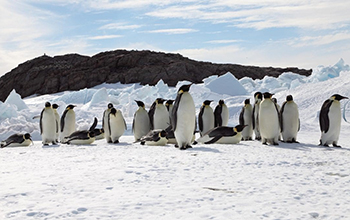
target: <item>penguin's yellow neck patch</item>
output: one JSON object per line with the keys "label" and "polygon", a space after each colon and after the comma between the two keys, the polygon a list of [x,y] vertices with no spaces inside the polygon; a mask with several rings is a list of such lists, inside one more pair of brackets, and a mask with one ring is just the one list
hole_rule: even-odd
{"label": "penguin's yellow neck patch", "polygon": [[177,93],[179,94],[183,94],[184,92],[185,91],[181,90]]}

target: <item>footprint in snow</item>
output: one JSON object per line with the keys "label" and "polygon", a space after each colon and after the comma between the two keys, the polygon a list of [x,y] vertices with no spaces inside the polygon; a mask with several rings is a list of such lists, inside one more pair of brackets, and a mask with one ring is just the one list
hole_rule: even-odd
{"label": "footprint in snow", "polygon": [[75,214],[79,214],[87,211],[89,209],[83,208],[78,208],[77,210],[73,210],[72,213]]}

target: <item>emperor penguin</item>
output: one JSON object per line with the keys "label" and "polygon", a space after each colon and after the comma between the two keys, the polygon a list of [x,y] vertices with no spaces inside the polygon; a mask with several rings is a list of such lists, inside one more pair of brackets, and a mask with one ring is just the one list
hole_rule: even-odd
{"label": "emperor penguin", "polygon": [[227,107],[223,100],[219,100],[219,102],[214,111],[215,120],[214,125],[215,127],[222,126],[227,126],[228,124],[229,116],[229,112]]}
{"label": "emperor penguin", "polygon": [[60,117],[57,111],[57,108],[60,107],[56,104],[53,104],[52,106],[55,117],[56,124],[58,127],[56,131],[56,140],[54,141],[58,142],[60,133],[59,134],[60,130]]}
{"label": "emperor penguin", "polygon": [[213,128],[214,128],[214,122],[215,122],[213,109],[210,106],[210,102],[211,104],[212,100],[205,100],[202,105],[198,116],[198,121],[200,133],[201,136],[205,133]]}
{"label": "emperor penguin", "polygon": [[102,128],[95,128],[94,130],[95,140],[105,139],[103,138],[105,138],[104,133],[104,129]]}
{"label": "emperor penguin", "polygon": [[24,133],[26,134],[14,134],[9,137],[5,140],[0,143],[0,147],[2,148],[7,147],[24,147],[28,146],[32,143],[31,135],[28,133]]}
{"label": "emperor penguin", "polygon": [[289,143],[298,143],[297,140],[297,134],[300,129],[300,124],[299,113],[297,104],[293,101],[293,96],[289,94],[286,98],[286,100],[282,105],[280,112],[281,126],[281,130],[283,141]]}
{"label": "emperor penguin", "polygon": [[254,95],[254,99],[255,99],[253,108],[252,119],[252,124],[255,135],[255,139],[257,140],[261,140],[260,130],[259,127],[259,123],[258,119],[259,111],[260,104],[263,98],[262,93],[260,92],[256,92]]}
{"label": "emperor penguin", "polygon": [[60,121],[61,135],[61,142],[64,142],[66,137],[73,133],[76,129],[76,118],[74,110],[75,105],[68,105],[62,115]]}
{"label": "emperor penguin", "polygon": [[196,125],[196,114],[195,105],[192,97],[189,92],[190,87],[192,84],[182,85],[179,89],[177,94],[172,112],[171,120],[171,124],[173,129],[175,138],[177,143],[175,146],[179,147],[180,150],[184,150],[191,147],[190,143],[191,144],[193,137]]}
{"label": "emperor penguin", "polygon": [[167,134],[165,130],[160,129],[156,129],[151,131],[140,139],[142,145],[147,144],[145,145],[156,146],[162,146],[166,145],[168,141],[167,136]]}
{"label": "emperor penguin", "polygon": [[169,125],[170,123],[169,114],[166,107],[165,107],[163,103],[164,103],[165,99],[159,98],[157,98],[152,105],[148,113],[149,115],[151,125],[151,129],[153,130],[158,129],[166,129]]}
{"label": "emperor penguin", "polygon": [[112,143],[119,143],[119,139],[123,134],[127,128],[126,123],[123,116],[121,111],[114,108],[112,108],[111,111],[108,116],[108,124],[109,132]]}
{"label": "emperor penguin", "polygon": [[90,130],[81,130],[75,131],[69,135],[70,136],[65,137],[65,141],[62,143],[68,144],[81,145],[85,145],[93,143],[95,140],[95,135],[94,131],[96,126],[98,122],[97,118],[95,116],[92,126],[88,129]]}
{"label": "emperor penguin", "polygon": [[264,99],[260,104],[258,120],[259,122],[259,127],[262,140],[262,143],[265,144],[269,143],[274,145],[278,145],[278,141],[280,134],[280,122],[279,115],[280,117],[277,107],[277,105],[271,100],[272,94],[268,92],[264,92]]}
{"label": "emperor penguin", "polygon": [[246,141],[248,140],[252,140],[253,131],[252,120],[253,108],[251,104],[250,103],[250,99],[246,99],[244,102],[244,108],[243,106],[239,117],[239,121],[240,125],[246,125],[242,132],[242,140]]}
{"label": "emperor penguin", "polygon": [[197,140],[198,142],[206,144],[211,144],[215,143],[224,144],[236,144],[240,142],[242,138],[242,134],[241,133],[247,125],[238,125],[234,127],[223,126],[217,127],[216,127],[210,130]]}
{"label": "emperor penguin", "polygon": [[107,142],[108,143],[112,143],[112,141],[110,135],[108,124],[109,124],[108,122],[109,112],[110,114],[112,107],[113,109],[113,105],[114,104],[110,103],[107,105],[107,109],[103,112],[102,127],[104,130],[104,135]]}
{"label": "emperor penguin", "polygon": [[321,132],[320,145],[327,146],[331,144],[335,147],[342,147],[338,145],[338,141],[340,132],[341,124],[341,113],[340,100],[344,99],[348,99],[348,97],[345,97],[338,94],[334,94],[328,99],[323,103],[319,116],[319,120]]}
{"label": "emperor penguin", "polygon": [[135,100],[138,106],[138,108],[134,115],[132,126],[132,130],[134,135],[135,141],[138,141],[149,132],[151,128],[150,119],[148,113],[145,109],[145,104],[141,101],[139,101]]}
{"label": "emperor penguin", "polygon": [[56,144],[56,133],[58,129],[58,125],[56,123],[55,116],[50,102],[46,102],[45,104],[45,108],[42,111],[40,117],[40,130],[42,137],[42,141],[43,145],[48,145],[49,143]]}
{"label": "emperor penguin", "polygon": [[171,122],[171,113],[173,108],[173,104],[174,100],[170,100],[172,99],[168,100],[167,100],[165,104],[166,107],[168,111],[169,115],[169,119]]}

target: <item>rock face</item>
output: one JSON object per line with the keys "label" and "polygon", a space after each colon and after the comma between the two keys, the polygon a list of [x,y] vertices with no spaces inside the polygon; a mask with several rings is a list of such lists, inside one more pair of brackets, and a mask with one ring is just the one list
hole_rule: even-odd
{"label": "rock face", "polygon": [[23,98],[35,94],[46,94],[55,93],[68,90],[78,90],[84,88],[89,88],[104,83],[113,83],[120,82],[125,84],[130,83],[137,83],[154,85],[161,79],[170,86],[175,86],[179,80],[187,80],[196,83],[200,83],[205,78],[212,75],[220,75],[230,72],[238,79],[246,76],[254,79],[258,78],[261,79],[267,75],[276,77],[284,72],[292,72],[303,75],[310,75],[313,70],[307,70],[295,68],[281,68],[245,66],[233,64],[215,64],[208,62],[201,62],[189,59],[184,57],[179,54],[172,54],[159,52],[115,50],[115,51],[102,52],[91,57],[77,54],[71,54],[60,56],[51,57],[44,55],[21,64],[11,71],[0,78],[0,87],[1,88],[0,100],[4,101],[11,91],[15,89]]}

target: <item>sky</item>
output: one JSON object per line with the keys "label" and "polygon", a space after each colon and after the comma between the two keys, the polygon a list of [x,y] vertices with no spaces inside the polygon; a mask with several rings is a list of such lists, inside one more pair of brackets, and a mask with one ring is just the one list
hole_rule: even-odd
{"label": "sky", "polygon": [[27,0],[0,0],[0,76],[26,61],[45,54],[53,57],[70,53],[92,56],[100,52],[120,49],[135,50],[147,50],[171,53],[179,53],[184,56],[195,60],[219,63],[232,63],[246,65],[284,67],[315,68],[320,65],[333,65],[343,58],[346,63],[350,63],[350,1],[336,0],[293,0],[287,1],[275,0],[152,0]]}

